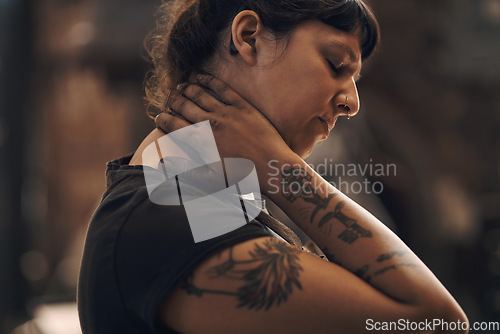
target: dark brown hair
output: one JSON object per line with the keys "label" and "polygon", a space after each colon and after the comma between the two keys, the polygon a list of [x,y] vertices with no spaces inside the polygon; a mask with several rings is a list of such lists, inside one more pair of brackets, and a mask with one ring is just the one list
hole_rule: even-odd
{"label": "dark brown hair", "polygon": [[372,12],[362,0],[170,0],[166,0],[159,7],[157,13],[157,29],[151,33],[146,46],[153,64],[153,68],[145,83],[146,99],[148,106],[148,114],[152,117],[158,113],[167,110],[172,92],[178,84],[187,80],[192,73],[202,72],[202,68],[211,58],[220,43],[220,33],[231,24],[234,17],[241,11],[247,9],[255,11],[259,16],[264,26],[279,39],[288,35],[300,24],[309,20],[317,20],[346,32],[353,32],[360,28],[361,32],[360,46],[363,60],[371,55],[379,40],[379,29],[377,21]]}

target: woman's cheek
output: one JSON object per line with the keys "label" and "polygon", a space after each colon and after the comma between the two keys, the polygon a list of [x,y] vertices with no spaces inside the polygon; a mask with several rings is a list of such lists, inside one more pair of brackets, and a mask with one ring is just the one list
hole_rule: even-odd
{"label": "woman's cheek", "polygon": [[314,96],[315,101],[324,103],[330,101],[334,95],[336,86],[330,70],[325,68],[323,64],[321,64],[311,69],[309,73],[309,79],[311,91],[311,96]]}

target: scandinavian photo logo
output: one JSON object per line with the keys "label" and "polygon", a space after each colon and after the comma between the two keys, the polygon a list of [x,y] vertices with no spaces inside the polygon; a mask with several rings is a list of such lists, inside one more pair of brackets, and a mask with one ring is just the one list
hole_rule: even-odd
{"label": "scandinavian photo logo", "polygon": [[[374,163],[371,158],[369,163],[361,164],[353,164],[333,163],[333,159],[324,159],[324,161],[315,165],[310,162],[309,166],[324,178],[335,188],[347,195],[364,193],[367,194],[381,194],[385,188],[381,181],[377,181],[371,182],[370,179],[375,178],[391,176],[396,176],[397,172],[395,164],[385,164]],[[306,193],[309,191],[319,191],[306,182],[288,182],[287,179],[297,179],[301,175],[293,175],[293,173],[299,173],[302,169],[300,165],[295,165],[285,164],[279,165],[277,160],[272,160],[267,164],[271,171],[269,175],[268,184],[272,194],[282,193],[285,195],[296,195],[300,193]],[[328,189],[322,189],[322,192],[328,192]]]}

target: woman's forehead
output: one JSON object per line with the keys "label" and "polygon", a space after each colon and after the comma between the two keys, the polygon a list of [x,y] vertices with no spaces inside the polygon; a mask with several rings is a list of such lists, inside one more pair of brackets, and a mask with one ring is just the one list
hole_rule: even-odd
{"label": "woman's forehead", "polygon": [[295,30],[292,39],[296,39],[299,43],[308,40],[318,42],[332,48],[340,49],[348,54],[350,62],[359,62],[361,52],[360,48],[361,30],[359,29],[353,32],[347,32],[331,26],[319,21],[309,21],[302,24]]}

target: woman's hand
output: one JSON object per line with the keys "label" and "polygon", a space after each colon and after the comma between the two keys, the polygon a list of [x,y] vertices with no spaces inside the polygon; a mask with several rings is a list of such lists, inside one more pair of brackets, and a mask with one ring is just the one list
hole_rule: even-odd
{"label": "woman's hand", "polygon": [[[265,116],[241,97],[224,82],[210,75],[197,75],[196,82],[183,84],[178,87],[181,94],[175,96],[170,107],[173,113],[161,113],[155,120],[157,127],[167,134],[189,125],[209,120],[221,157],[245,158],[253,161],[256,166],[260,178],[266,170],[269,161],[275,159],[278,155],[283,156],[294,154],[273,126]],[[208,90],[214,93],[217,97],[213,96]]]}

